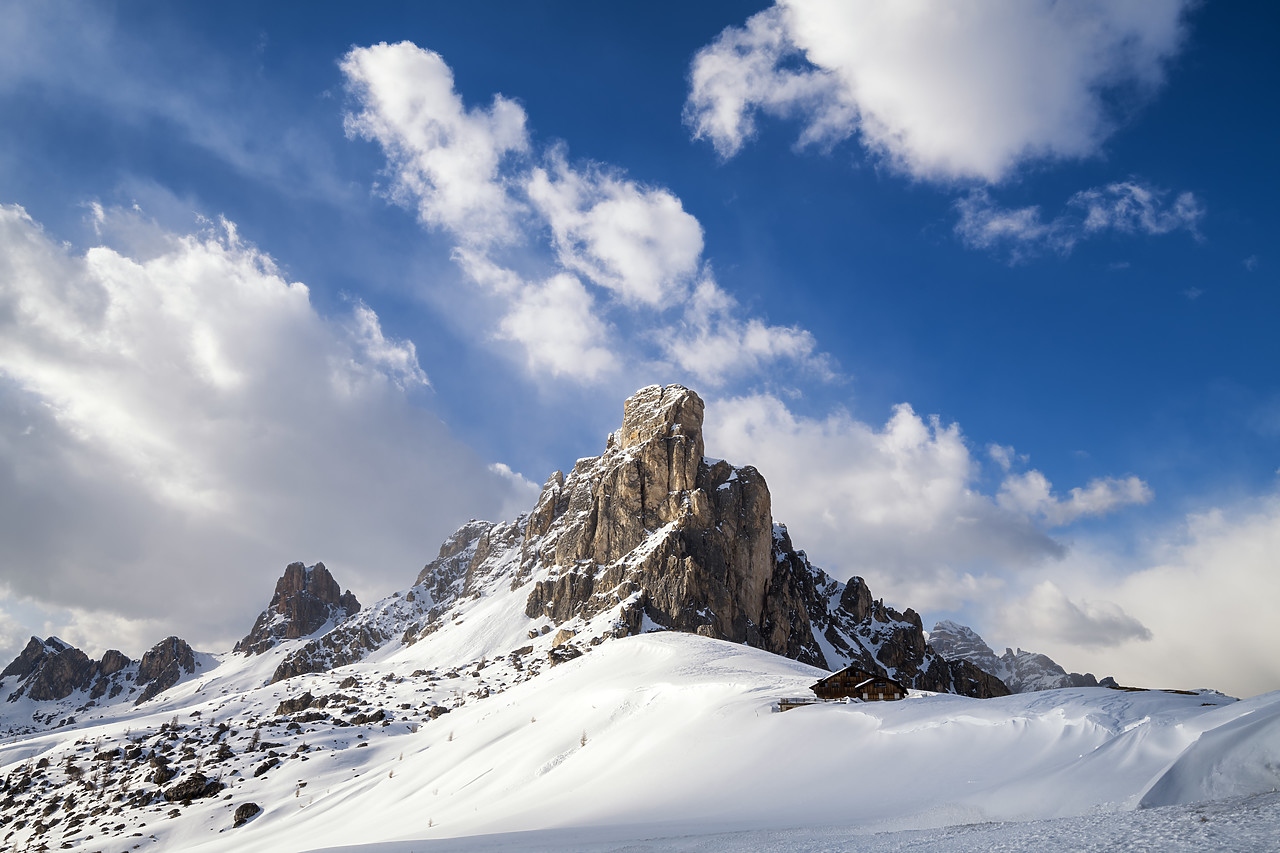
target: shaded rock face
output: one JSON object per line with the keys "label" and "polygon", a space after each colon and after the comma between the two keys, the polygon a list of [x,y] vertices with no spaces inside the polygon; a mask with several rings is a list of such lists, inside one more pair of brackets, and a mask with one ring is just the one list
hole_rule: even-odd
{"label": "shaded rock face", "polygon": [[44,662],[53,656],[72,647],[56,637],[51,637],[47,640],[42,640],[36,637],[32,636],[24,649],[0,674],[0,679],[16,676],[20,681],[28,678],[38,670]]}
{"label": "shaded rock face", "polygon": [[283,640],[305,637],[314,633],[331,621],[338,622],[359,611],[361,605],[350,591],[343,592],[322,562],[308,568],[300,561],[287,566],[284,573],[277,582],[274,594],[268,607],[259,616],[249,634],[236,644],[234,651],[251,655],[265,652]]}
{"label": "shaded rock face", "polygon": [[121,680],[117,676],[133,662],[117,650],[108,650],[99,661],[93,661],[82,651],[55,637],[44,640],[31,636],[26,648],[0,674],[0,682],[14,676],[20,686],[7,697],[12,702],[24,695],[36,701],[50,701],[64,699],[77,690],[89,690],[91,699],[97,699],[109,690],[112,696],[118,695],[122,688]]}
{"label": "shaded rock face", "polygon": [[259,814],[262,810],[259,805],[253,802],[247,802],[238,806],[233,815],[233,827],[240,827]]}
{"label": "shaded rock face", "polygon": [[189,674],[195,671],[195,658],[193,650],[186,642],[175,636],[170,636],[145,653],[140,662],[136,679],[136,683],[145,689],[134,704],[140,704],[152,698],[177,683],[184,673]]}
{"label": "shaded rock face", "polygon": [[1090,673],[1070,673],[1047,656],[1022,650],[1008,649],[999,657],[973,629],[945,619],[936,624],[930,634],[930,643],[940,652],[949,657],[969,662],[975,667],[1001,680],[1015,693],[1021,693],[1070,687],[1099,687],[1099,681]]}

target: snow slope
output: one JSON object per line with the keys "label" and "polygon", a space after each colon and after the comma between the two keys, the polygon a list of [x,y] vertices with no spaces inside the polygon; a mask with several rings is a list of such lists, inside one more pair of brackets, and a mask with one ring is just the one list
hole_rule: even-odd
{"label": "snow slope", "polygon": [[[1078,688],[983,700],[919,692],[902,702],[818,705],[775,714],[777,698],[804,693],[823,671],[751,648],[687,634],[656,633],[608,641],[533,678],[504,658],[418,672],[428,642],[328,673],[265,685],[278,650],[258,658],[228,657],[161,700],[117,716],[0,745],[0,773],[13,780],[38,757],[50,758],[49,774],[116,744],[189,746],[211,774],[214,724],[224,723],[232,757],[216,765],[225,791],[180,808],[164,802],[91,820],[60,837],[74,849],[99,850],[124,839],[154,851],[307,851],[339,847],[391,851],[434,849],[612,849],[655,838],[653,849],[836,849],[856,838],[859,849],[912,849],[946,837],[951,850],[984,849],[1002,838],[1022,839],[1026,849],[1073,832],[1145,831],[1188,845],[1206,831],[1188,816],[1215,797],[1250,798],[1211,807],[1227,845],[1280,832],[1280,802],[1262,797],[1280,786],[1280,692],[1237,703],[1215,693],[1181,694]],[[335,692],[349,677],[350,710],[386,709],[386,724],[336,725],[276,715],[278,703],[301,694]],[[281,763],[255,776],[266,755],[248,745],[251,731],[268,741]],[[233,809],[251,800],[264,810],[241,828],[230,827]],[[138,770],[123,770],[121,788],[146,788]],[[452,709],[435,720],[424,712],[435,705]]]}

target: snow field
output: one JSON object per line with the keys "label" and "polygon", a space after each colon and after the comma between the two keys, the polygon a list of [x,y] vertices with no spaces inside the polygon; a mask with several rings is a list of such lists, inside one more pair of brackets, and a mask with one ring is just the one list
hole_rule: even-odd
{"label": "snow field", "polygon": [[[1064,690],[986,700],[922,694],[902,702],[812,706],[776,715],[769,708],[778,697],[803,691],[821,672],[756,650],[691,635],[655,634],[607,642],[583,656],[488,699],[473,701],[413,733],[371,737],[369,748],[343,747],[337,758],[311,760],[305,803],[276,805],[244,828],[220,833],[200,846],[171,846],[177,837],[154,849],[298,851],[379,841],[421,841],[532,832],[558,836],[591,830],[631,838],[797,831],[797,827],[842,827],[842,833],[901,832],[1007,820],[1040,821],[1064,815],[1098,818],[1136,806],[1167,769],[1180,767],[1176,792],[1196,791],[1196,775],[1207,762],[1220,770],[1216,789],[1256,794],[1277,786],[1268,768],[1280,752],[1280,693],[1230,704],[1215,694],[1120,693],[1100,688]],[[1228,762],[1177,760],[1203,732],[1219,730],[1222,744],[1203,748]]]}

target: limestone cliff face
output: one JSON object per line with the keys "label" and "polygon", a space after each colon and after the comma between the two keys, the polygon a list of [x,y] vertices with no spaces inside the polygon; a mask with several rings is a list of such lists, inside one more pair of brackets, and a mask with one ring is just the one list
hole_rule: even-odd
{"label": "limestone cliff face", "polygon": [[277,582],[274,594],[267,608],[259,616],[249,634],[236,644],[234,651],[250,655],[263,653],[282,640],[301,638],[313,634],[331,620],[339,621],[360,610],[360,604],[350,591],[343,592],[322,562],[310,567],[298,562],[290,564]]}
{"label": "limestone cliff face", "polygon": [[557,624],[572,618],[587,618],[629,600],[626,620],[637,631],[643,616],[657,626],[750,644],[817,663],[821,657],[802,617],[797,624],[771,619],[771,583],[775,572],[770,495],[765,481],[755,469],[705,459],[702,433],[704,405],[696,393],[680,386],[650,386],[625,401],[622,428],[609,436],[603,456],[580,460],[566,479],[557,472],[547,483],[525,529],[526,571],[548,570],[548,577],[534,585],[525,607],[529,618],[547,617]]}

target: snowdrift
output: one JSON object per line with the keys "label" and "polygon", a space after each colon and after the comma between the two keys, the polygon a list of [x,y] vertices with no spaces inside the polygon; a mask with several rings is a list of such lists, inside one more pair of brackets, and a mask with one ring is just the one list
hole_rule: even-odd
{"label": "snowdrift", "polygon": [[922,693],[895,703],[820,705],[774,714],[775,699],[804,690],[822,671],[749,648],[690,635],[659,633],[615,641],[492,698],[468,704],[413,733],[395,725],[360,748],[307,736],[311,745],[329,747],[277,782],[261,816],[242,828],[230,830],[224,816],[157,831],[156,849],[295,851],[395,841],[422,841],[501,833],[595,831],[612,838],[843,826],[862,832],[916,829],[1008,820],[1025,821],[1273,791],[1280,782],[1275,761],[1280,740],[1280,692],[1237,703],[1213,693],[1190,695],[1081,688],[984,700]]}

